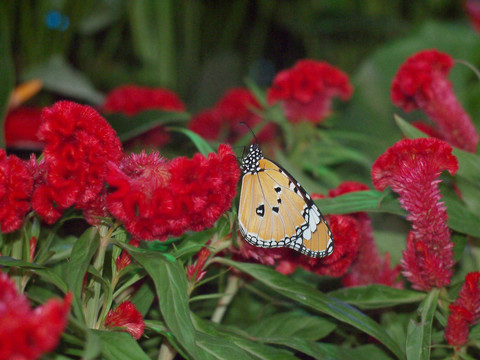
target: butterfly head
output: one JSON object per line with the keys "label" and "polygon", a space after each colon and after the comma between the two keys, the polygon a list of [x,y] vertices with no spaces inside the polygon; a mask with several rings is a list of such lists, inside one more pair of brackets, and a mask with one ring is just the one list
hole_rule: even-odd
{"label": "butterfly head", "polygon": [[259,148],[257,143],[256,143],[249,145],[249,151],[247,155],[242,159],[242,169],[245,174],[250,173],[257,173],[259,170],[258,161],[263,158],[263,153]]}

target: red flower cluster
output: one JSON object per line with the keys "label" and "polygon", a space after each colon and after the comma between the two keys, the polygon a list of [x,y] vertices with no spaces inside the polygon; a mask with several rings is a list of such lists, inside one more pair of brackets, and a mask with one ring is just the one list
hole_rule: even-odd
{"label": "red flower cluster", "polygon": [[[353,213],[348,215],[357,220],[360,232],[359,248],[358,255],[351,265],[347,274],[343,276],[342,280],[343,286],[358,286],[370,284],[381,284],[394,287],[402,287],[401,282],[395,282],[400,272],[399,265],[390,270],[390,260],[388,251],[385,255],[385,259],[382,258],[377,249],[373,236],[373,229],[370,218],[367,213],[363,212]],[[368,186],[361,183],[350,181],[352,182],[344,182],[335,189],[329,191],[329,197],[335,197],[352,192],[368,190]]]}
{"label": "red flower cluster", "polygon": [[67,324],[72,295],[68,294],[63,301],[58,299],[51,299],[47,303],[32,310],[25,296],[19,294],[14,284],[5,273],[0,273],[0,360],[9,360],[16,359],[33,360],[38,358],[43,354],[52,351],[57,345],[61,334],[64,330]]}
{"label": "red flower cluster", "polygon": [[125,301],[118,306],[115,310],[111,310],[107,315],[104,323],[105,327],[112,329],[118,328],[122,331],[128,332],[135,340],[138,340],[142,335],[144,333],[145,325],[142,315],[130,301]]}
{"label": "red flower cluster", "polygon": [[35,211],[48,223],[53,223],[58,219],[66,208],[74,205],[78,209],[82,209],[89,223],[99,222],[97,217],[106,215],[104,201],[104,180],[107,171],[106,162],[111,161],[117,162],[120,158],[122,153],[121,144],[114,131],[106,121],[95,110],[90,107],[67,101],[60,101],[49,108],[45,108],[42,113],[43,120],[39,132],[39,138],[45,142],[44,157],[43,161],[35,167],[36,188],[33,195],[32,205]]}
{"label": "red flower cluster", "polygon": [[292,123],[297,123],[305,120],[317,123],[321,122],[331,111],[331,106],[332,98],[338,96],[343,100],[347,100],[352,96],[353,88],[346,74],[340,70],[326,63],[313,60],[302,60],[297,62],[293,68],[279,72],[274,79],[272,86],[267,93],[268,102],[271,104],[281,101],[287,118]]}
{"label": "red flower cluster", "polygon": [[231,206],[231,202],[236,192],[236,187],[240,174],[235,156],[231,148],[226,145],[219,145],[218,154],[210,153],[207,159],[202,154],[197,154],[191,159],[180,157],[168,162],[162,159],[158,153],[132,155],[122,160],[118,165],[110,163],[108,176],[106,180],[112,189],[107,198],[108,208],[113,215],[124,222],[126,229],[136,237],[143,240],[164,239],[170,234],[178,236],[188,229],[199,231],[214,224],[221,214]]}
{"label": "red flower cluster", "polygon": [[5,121],[4,129],[5,133],[5,142],[7,147],[37,150],[43,148],[43,144],[39,139],[37,135],[38,130],[41,123],[41,108],[20,107],[8,112]]}
{"label": "red flower cluster", "polygon": [[[196,115],[191,121],[187,127],[208,140],[218,140],[233,143],[248,132],[248,127],[252,128],[261,122],[261,118],[254,112],[262,107],[261,106],[250,91],[244,88],[235,88],[230,90],[216,103],[214,107],[203,111]],[[274,137],[276,133],[276,126],[273,124],[267,124],[257,135],[257,140],[259,143],[271,141]],[[243,121],[247,126],[240,125]]]}
{"label": "red flower cluster", "polygon": [[33,190],[33,178],[26,163],[15,156],[7,156],[4,150],[0,148],[0,228],[3,233],[11,232],[19,228],[25,215],[30,209],[30,200]]}
{"label": "red flower cluster", "polygon": [[473,272],[466,275],[464,283],[455,302],[449,305],[450,313],[445,331],[445,337],[448,343],[453,346],[458,347],[465,345],[467,343],[469,332],[469,326],[475,323],[480,318],[480,291],[479,284],[480,272]]}
{"label": "red flower cluster", "polygon": [[[129,253],[125,250],[123,250],[119,257],[116,260],[116,267],[117,273],[119,272],[131,264],[131,257]],[[136,247],[138,247],[140,243],[137,239],[134,238],[130,240],[129,245]]]}
{"label": "red flower cluster", "polygon": [[452,85],[446,77],[453,65],[453,60],[449,55],[433,50],[425,50],[411,56],[400,68],[392,83],[391,98],[395,105],[400,106],[405,112],[421,108],[436,125],[441,136],[452,145],[474,153],[479,140],[478,134],[469,116],[464,110],[453,92]]}
{"label": "red flower cluster", "polygon": [[457,159],[452,154],[452,148],[446,143],[440,140],[431,138],[421,138],[419,139],[405,139],[398,142],[377,159],[372,168],[372,178],[375,188],[380,191],[389,186],[400,195],[400,203],[409,213],[406,218],[412,222],[412,229],[407,240],[407,248],[403,255],[403,273],[412,283],[414,288],[427,291],[434,287],[441,287],[449,284],[454,263],[452,250],[453,244],[450,239],[450,234],[447,224],[447,212],[441,201],[441,196],[438,185],[441,171],[447,170],[453,175],[458,169]]}
{"label": "red flower cluster", "polygon": [[[169,90],[162,88],[152,88],[133,85],[124,85],[113,90],[107,95],[103,105],[103,110],[108,113],[121,113],[130,116],[135,115],[143,111],[148,110],[181,111],[185,111],[185,105],[175,93]],[[129,142],[130,143],[140,142],[142,145],[146,145],[154,147],[160,147],[169,142],[170,136],[163,126],[157,126]]]}

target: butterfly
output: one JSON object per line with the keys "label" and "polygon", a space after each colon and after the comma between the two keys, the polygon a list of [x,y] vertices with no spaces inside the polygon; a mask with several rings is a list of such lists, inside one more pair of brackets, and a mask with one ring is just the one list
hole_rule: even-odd
{"label": "butterfly", "polygon": [[266,248],[289,247],[311,257],[318,258],[332,254],[334,247],[334,243],[331,231],[325,219],[305,189],[284,169],[264,156],[257,143],[250,145],[248,154],[242,158],[242,167],[243,174],[238,217],[240,231],[245,240],[255,246]]}

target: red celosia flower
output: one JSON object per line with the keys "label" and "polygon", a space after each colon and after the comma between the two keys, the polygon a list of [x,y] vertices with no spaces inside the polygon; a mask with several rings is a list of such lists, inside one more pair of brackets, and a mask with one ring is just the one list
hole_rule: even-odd
{"label": "red celosia flower", "polygon": [[93,108],[66,101],[60,101],[51,107],[43,109],[42,116],[43,122],[39,131],[39,138],[45,142],[44,157],[44,166],[46,170],[44,182],[36,188],[33,197],[33,206],[35,211],[49,223],[55,222],[64,210],[73,205],[79,209],[90,210],[90,222],[96,222],[91,213],[92,209],[97,209],[99,217],[104,215],[104,207],[97,203],[104,190],[104,180],[107,171],[106,162],[111,161],[116,162],[120,159],[122,151],[120,142],[115,132],[105,120]]}
{"label": "red celosia flower", "polygon": [[[357,220],[360,232],[359,249],[358,255],[352,264],[347,274],[343,276],[342,280],[343,286],[358,286],[370,284],[381,284],[394,287],[401,287],[401,283],[396,283],[396,279],[400,272],[400,266],[390,269],[390,258],[388,252],[385,255],[385,259],[382,258],[377,249],[373,236],[373,230],[370,217],[364,212],[353,213],[348,215]],[[368,190],[368,186],[357,182],[352,181],[348,182],[344,182],[335,189],[329,190],[329,197],[336,197],[351,192]]]}
{"label": "red celosia flower", "polygon": [[465,345],[467,343],[469,332],[469,326],[475,323],[478,319],[480,315],[480,289],[478,284],[480,276],[480,272],[473,272],[466,275],[464,283],[455,302],[449,305],[450,313],[445,331],[445,337],[448,343],[453,346],[458,347]]}
{"label": "red celosia flower", "polygon": [[391,93],[392,101],[406,111],[422,109],[437,126],[439,131],[446,141],[457,147],[474,153],[480,138],[469,116],[464,110],[455,95],[447,76],[453,64],[453,60],[449,55],[433,50],[425,50],[411,56],[400,68],[393,81]]}
{"label": "red celosia flower", "polygon": [[[259,110],[261,106],[250,91],[244,88],[235,88],[230,90],[217,102],[213,108],[205,110],[201,112],[193,118],[189,124],[189,128],[206,139],[211,140],[220,140],[233,143],[249,131],[248,127],[253,128],[262,120],[254,111]],[[259,143],[271,141],[275,136],[277,130],[275,124],[267,124],[257,135],[257,140]],[[244,122],[246,126],[239,123]]]}
{"label": "red celosia flower", "polygon": [[30,209],[30,200],[33,190],[33,178],[28,168],[27,164],[15,156],[7,156],[4,150],[0,148],[0,230],[5,233],[11,232],[19,228],[22,222],[24,216]]}
{"label": "red celosia flower", "polygon": [[[131,264],[131,257],[129,253],[125,250],[123,250],[119,257],[116,260],[116,266],[117,272],[119,272]],[[138,247],[140,243],[137,239],[134,238],[130,240],[129,245],[136,247]]]}
{"label": "red celosia flower", "polygon": [[412,222],[412,230],[407,241],[407,248],[403,255],[403,273],[412,283],[414,288],[421,290],[428,290],[434,287],[441,287],[449,284],[454,263],[452,249],[453,245],[450,239],[450,234],[447,224],[447,212],[442,203],[438,185],[441,171],[447,170],[453,175],[458,169],[457,159],[452,154],[452,148],[446,143],[440,140],[432,138],[420,138],[418,139],[405,139],[398,142],[377,159],[372,168],[372,178],[375,188],[380,191],[389,186],[400,195],[400,203],[409,213],[406,218]]}
{"label": "red celosia flower", "polygon": [[142,315],[130,301],[125,301],[118,306],[115,310],[111,310],[107,315],[104,323],[105,327],[113,329],[119,328],[123,331],[128,332],[133,338],[137,340],[141,337],[143,333],[145,328],[145,324]]}
{"label": "red celosia flower", "polygon": [[29,258],[30,262],[33,262],[34,257],[37,243],[37,238],[33,236],[32,236],[29,242],[29,248],[30,256]]}
{"label": "red celosia flower", "polygon": [[38,307],[33,312],[25,296],[19,294],[13,282],[9,278],[6,273],[0,273],[0,360],[22,359],[26,360],[39,358],[43,354],[52,351],[57,345],[61,334],[64,330],[67,324],[68,317],[72,296],[71,294],[67,294],[64,300],[56,299],[52,299],[43,305]]}
{"label": "red celosia flower", "polygon": [[5,121],[4,129],[5,131],[5,142],[7,147],[24,148],[36,150],[43,148],[43,142],[38,138],[37,134],[41,121],[41,108],[21,107],[8,112]]}
{"label": "red celosia flower", "polygon": [[[106,97],[103,107],[104,111],[110,113],[120,113],[132,116],[146,110],[183,111],[185,111],[185,105],[175,93],[169,90],[162,88],[152,88],[133,85],[125,85],[112,90]],[[160,147],[166,144],[170,140],[170,136],[163,126],[157,126],[136,138],[129,141],[134,143],[138,141],[144,145]]]}
{"label": "red celosia flower", "polygon": [[476,0],[466,0],[464,3],[464,8],[466,13],[469,18],[472,25],[477,32],[480,33],[480,1]]}
{"label": "red celosia flower", "polygon": [[192,264],[188,266],[187,271],[187,277],[190,281],[197,282],[201,280],[207,272],[202,270],[203,269],[207,260],[211,253],[209,249],[207,247],[203,247],[199,252],[197,255],[197,259],[195,264]]}
{"label": "red celosia flower", "polygon": [[[232,259],[236,261],[255,263],[272,266],[274,265],[283,258],[285,254],[282,249],[270,249],[258,247],[254,246],[247,242],[239,235],[238,247],[232,246],[227,251],[232,254]],[[291,250],[286,250],[289,252]]]}
{"label": "red celosia flower", "polygon": [[230,206],[236,191],[236,185],[240,175],[235,156],[231,148],[221,144],[217,154],[212,153],[206,158],[198,153],[191,159],[183,157],[177,158],[167,163],[157,153],[134,155],[124,159],[118,166],[111,164],[107,181],[112,190],[107,198],[108,208],[113,215],[123,221],[128,231],[141,240],[164,239],[170,234],[178,236],[188,229],[198,231],[211,226]]}
{"label": "red celosia flower", "polygon": [[346,74],[338,69],[325,62],[321,62],[313,60],[302,60],[297,62],[293,68],[279,72],[274,79],[272,86],[267,93],[268,102],[271,104],[281,101],[287,118],[292,123],[297,123],[305,120],[317,123],[321,122],[331,111],[331,106],[332,98],[338,96],[343,100],[349,99],[352,95],[353,89]]}

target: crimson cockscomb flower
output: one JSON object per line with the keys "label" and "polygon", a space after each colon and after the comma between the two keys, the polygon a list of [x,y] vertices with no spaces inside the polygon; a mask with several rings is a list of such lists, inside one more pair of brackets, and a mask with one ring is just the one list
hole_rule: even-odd
{"label": "crimson cockscomb flower", "polygon": [[447,225],[447,212],[441,201],[441,196],[438,185],[440,181],[439,176],[442,171],[447,170],[453,175],[458,170],[458,163],[450,145],[443,141],[432,138],[403,139],[391,147],[374,162],[372,169],[372,180],[376,189],[382,191],[388,186],[400,195],[400,205],[409,212],[407,219],[412,222],[412,229],[407,240],[407,247],[403,254],[402,266],[404,276],[408,278],[415,289],[424,290],[449,285],[452,272],[452,268],[454,264],[450,232]]}
{"label": "crimson cockscomb flower", "polygon": [[38,137],[37,133],[41,122],[41,108],[29,107],[20,107],[8,112],[5,119],[4,132],[5,130],[5,145],[9,148],[18,148],[36,150],[42,149],[44,144]]}
{"label": "crimson cockscomb flower", "polygon": [[32,360],[37,359],[43,354],[52,351],[57,345],[61,334],[64,330],[67,324],[68,317],[72,296],[71,294],[66,295],[65,300],[55,299],[51,299],[44,304],[32,310],[28,301],[24,295],[19,294],[13,282],[6,273],[0,273],[0,360],[8,360],[17,359]]}
{"label": "crimson cockscomb flower", "polygon": [[450,312],[445,330],[445,338],[449,344],[457,348],[466,344],[468,339],[469,331],[469,327],[479,319],[480,315],[480,291],[479,284],[480,272],[473,272],[467,274],[464,282],[456,300],[449,306]]}
{"label": "crimson cockscomb flower", "polygon": [[476,0],[466,0],[464,3],[464,8],[466,13],[470,20],[471,24],[477,32],[478,33],[480,33],[480,1]]}
{"label": "crimson cockscomb flower", "polygon": [[60,101],[49,108],[45,108],[42,113],[42,123],[39,130],[39,138],[45,142],[44,154],[45,180],[35,189],[33,197],[33,208],[48,223],[54,223],[65,209],[74,205],[78,209],[84,210],[88,216],[85,218],[91,223],[98,223],[96,216],[105,216],[106,207],[98,202],[103,198],[104,186],[104,181],[107,171],[106,163],[109,161],[118,162],[122,154],[121,144],[115,132],[107,122],[93,108],[68,101]]}
{"label": "crimson cockscomb flower", "polygon": [[[167,89],[161,88],[153,88],[134,85],[124,85],[114,89],[107,94],[103,106],[103,110],[108,113],[119,113],[131,116],[147,110],[181,111],[185,111],[185,105],[175,93]],[[138,141],[145,145],[160,147],[168,143],[170,139],[170,135],[163,126],[158,126],[131,140],[130,143]]]}
{"label": "crimson cockscomb flower", "polygon": [[469,116],[462,107],[454,93],[450,82],[447,77],[449,72],[453,65],[453,59],[447,54],[434,50],[423,50],[408,58],[398,71],[392,83],[391,97],[394,104],[406,111],[422,109],[436,125],[443,138],[452,145],[470,152],[475,152],[479,139],[478,134]]}
{"label": "crimson cockscomb flower", "polygon": [[281,71],[275,77],[272,84],[267,93],[267,99],[270,104],[281,102],[286,116],[289,121],[296,123],[303,121],[310,121],[316,123],[320,122],[331,113],[331,105],[333,97],[339,97],[343,100],[347,100],[352,96],[353,88],[346,74],[337,68],[325,62],[316,61],[307,59],[298,61],[293,68]]}
{"label": "crimson cockscomb flower", "polygon": [[[370,284],[381,284],[394,287],[401,287],[401,283],[395,282],[400,272],[400,266],[390,269],[390,260],[388,252],[385,255],[385,260],[379,253],[373,237],[373,229],[370,218],[367,213],[362,212],[347,214],[357,220],[360,232],[359,247],[358,255],[350,267],[348,273],[342,277],[342,282],[344,286],[358,286]],[[337,188],[330,190],[328,196],[333,197],[339,196],[347,193],[368,190],[368,186],[358,182],[348,181],[340,184]]]}
{"label": "crimson cockscomb flower", "polygon": [[0,228],[3,233],[7,233],[16,230],[20,227],[24,216],[30,209],[30,200],[33,190],[33,177],[29,170],[28,165],[23,161],[13,155],[7,156],[4,150],[0,148]]}
{"label": "crimson cockscomb flower", "polygon": [[[211,140],[220,140],[232,143],[248,132],[248,127],[253,128],[262,120],[254,111],[260,110],[261,106],[251,92],[245,88],[233,88],[226,92],[224,96],[216,103],[214,107],[203,111],[196,115],[191,121],[187,127],[206,139]],[[266,125],[257,135],[257,140],[259,143],[271,141],[274,137],[276,133],[276,126],[272,123]],[[242,121],[248,126],[241,126]]]}
{"label": "crimson cockscomb flower", "polygon": [[198,231],[210,226],[231,206],[231,202],[236,192],[236,187],[240,174],[237,162],[231,147],[224,145],[220,145],[217,154],[211,153],[207,158],[200,154],[196,154],[192,159],[180,157],[168,162],[161,158],[158,153],[132,155],[122,160],[118,166],[110,162],[107,182],[111,188],[107,199],[108,209],[112,214],[123,222],[127,230],[136,237],[143,240],[164,239],[169,235],[180,235],[188,229]]}
{"label": "crimson cockscomb flower", "polygon": [[[131,257],[129,253],[125,250],[123,250],[116,260],[116,268],[117,272],[119,272],[131,264]],[[140,243],[138,239],[134,238],[130,240],[129,245],[136,247],[138,247]]]}
{"label": "crimson cockscomb flower", "polygon": [[144,333],[145,325],[142,314],[138,311],[134,304],[129,301],[124,301],[114,310],[110,310],[105,319],[104,325],[108,328],[127,332],[137,341],[142,335]]}

